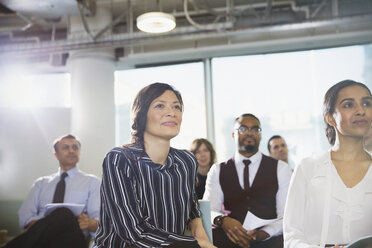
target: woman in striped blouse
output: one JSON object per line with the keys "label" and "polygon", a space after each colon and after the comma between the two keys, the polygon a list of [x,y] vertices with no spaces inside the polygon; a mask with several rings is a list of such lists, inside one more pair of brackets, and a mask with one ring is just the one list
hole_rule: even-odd
{"label": "woman in striped blouse", "polygon": [[[209,241],[201,222],[195,190],[195,182],[197,167],[197,161],[191,153],[185,150],[178,150],[170,147],[170,140],[178,134],[182,120],[183,102],[180,94],[169,85],[161,83],[154,83],[144,88],[137,94],[132,107],[132,143],[119,148],[115,148],[108,153],[104,159],[101,192],[101,207],[99,225],[95,241],[95,247],[195,247],[210,248],[214,247]],[[188,224],[192,236],[183,235],[185,229]]]}

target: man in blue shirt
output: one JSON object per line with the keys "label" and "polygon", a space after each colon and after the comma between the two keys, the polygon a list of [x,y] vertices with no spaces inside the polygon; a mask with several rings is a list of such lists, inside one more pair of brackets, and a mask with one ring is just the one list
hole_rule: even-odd
{"label": "man in blue shirt", "polygon": [[[94,234],[98,226],[98,222],[100,203],[99,188],[100,190],[100,180],[96,176],[84,173],[78,169],[77,164],[79,160],[81,144],[73,135],[68,134],[58,139],[54,142],[55,156],[59,162],[59,169],[57,173],[39,178],[34,183],[27,197],[23,203],[19,211],[19,222],[20,228],[27,230],[11,241],[6,247],[86,247],[87,243],[86,236]],[[80,213],[74,214],[65,207],[58,208],[49,214],[45,216],[46,209],[46,205],[51,203],[70,204],[75,204],[84,210]]]}

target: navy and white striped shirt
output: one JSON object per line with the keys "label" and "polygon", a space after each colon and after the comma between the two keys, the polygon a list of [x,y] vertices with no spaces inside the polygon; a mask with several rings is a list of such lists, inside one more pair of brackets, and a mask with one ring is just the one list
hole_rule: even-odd
{"label": "navy and white striped shirt", "polygon": [[95,241],[95,247],[163,247],[178,241],[196,241],[193,237],[183,235],[188,220],[200,217],[199,207],[195,191],[195,183],[197,168],[197,161],[193,154],[185,150],[170,149],[165,165],[155,164],[140,146],[130,145],[123,148],[115,148],[108,153],[104,159],[101,189],[101,205],[99,225]]}

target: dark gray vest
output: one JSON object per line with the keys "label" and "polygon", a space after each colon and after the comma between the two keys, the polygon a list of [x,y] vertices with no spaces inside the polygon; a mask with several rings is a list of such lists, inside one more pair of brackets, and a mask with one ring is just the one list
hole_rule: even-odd
{"label": "dark gray vest", "polygon": [[262,160],[254,180],[253,183],[247,192],[242,189],[240,185],[234,161],[233,159],[228,160],[227,162],[221,163],[220,178],[220,183],[224,196],[224,203],[225,209],[231,212],[229,216],[243,223],[248,210],[256,216],[263,219],[273,219],[277,217],[276,210],[276,194],[278,190],[277,168],[278,160],[272,158],[267,156],[263,155]]}

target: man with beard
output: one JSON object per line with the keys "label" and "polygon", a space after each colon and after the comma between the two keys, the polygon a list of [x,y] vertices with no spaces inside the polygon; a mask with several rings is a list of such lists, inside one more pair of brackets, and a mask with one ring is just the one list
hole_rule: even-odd
{"label": "man with beard", "polygon": [[[84,173],[77,168],[77,164],[79,160],[81,144],[73,135],[69,134],[56,140],[54,143],[55,156],[59,162],[59,168],[58,172],[48,176],[43,176],[35,181],[27,197],[23,203],[18,213],[20,227],[26,231],[9,242],[4,248],[40,247],[67,248],[82,248],[88,246],[88,242],[87,237],[94,234],[98,226],[98,222],[100,203],[100,181],[96,176]],[[82,209],[76,216],[67,208],[63,206],[58,208],[46,215],[46,205],[50,203],[58,203],[79,204]]]}
{"label": "man with beard", "polygon": [[225,162],[213,165],[207,177],[206,190],[203,199],[211,202],[212,221],[215,226],[213,230],[213,244],[220,248],[262,248],[274,248],[283,247],[282,226],[282,220],[287,192],[292,172],[287,163],[266,156],[259,151],[259,146],[261,138],[261,127],[259,119],[252,114],[243,114],[235,119],[233,137],[236,149],[234,157]]}

